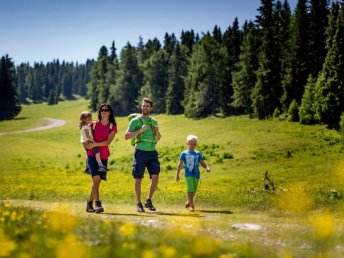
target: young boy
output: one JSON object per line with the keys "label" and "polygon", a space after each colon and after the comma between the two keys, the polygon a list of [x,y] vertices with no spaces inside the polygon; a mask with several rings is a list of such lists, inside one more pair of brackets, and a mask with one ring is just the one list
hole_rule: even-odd
{"label": "young boy", "polygon": [[199,164],[201,164],[204,169],[208,172],[210,172],[210,168],[206,164],[203,157],[200,152],[196,150],[197,142],[197,136],[193,135],[189,135],[187,138],[187,143],[188,149],[182,152],[179,159],[179,162],[176,173],[176,181],[179,183],[180,179],[179,175],[184,163],[185,176],[187,187],[187,194],[188,200],[185,206],[189,211],[194,211],[194,197],[196,193],[198,187],[198,183],[200,178]]}

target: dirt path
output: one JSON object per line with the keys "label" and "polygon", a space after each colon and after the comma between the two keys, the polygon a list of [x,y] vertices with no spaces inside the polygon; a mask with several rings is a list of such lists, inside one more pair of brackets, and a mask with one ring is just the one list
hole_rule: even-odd
{"label": "dirt path", "polygon": [[23,130],[14,131],[4,132],[0,132],[0,135],[13,134],[17,134],[31,132],[43,130],[45,130],[61,126],[62,126],[67,122],[64,120],[55,119],[51,118],[47,118],[47,121],[46,121],[41,125],[37,127],[29,129]]}

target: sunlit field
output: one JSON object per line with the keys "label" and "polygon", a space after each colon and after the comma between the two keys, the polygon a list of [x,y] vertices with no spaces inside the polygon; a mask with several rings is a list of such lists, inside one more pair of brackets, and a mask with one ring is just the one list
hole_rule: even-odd
{"label": "sunlit field", "polygon": [[[87,100],[61,102],[56,106],[49,106],[45,104],[25,105],[18,118],[12,121],[0,122],[0,133],[28,129],[47,123],[47,117],[66,120],[66,125],[57,128],[29,133],[0,135],[0,167],[0,257],[73,257],[105,257],[281,257],[344,257],[344,201],[344,143],[341,135],[323,125],[305,126],[287,121],[271,120],[261,121],[244,116],[224,118],[209,118],[198,120],[187,119],[183,116],[154,115],[158,120],[162,138],[158,145],[159,154],[162,170],[158,189],[153,200],[158,212],[140,214],[136,212],[131,165],[133,148],[123,136],[128,124],[128,117],[116,117],[119,131],[112,144],[109,164],[108,181],[101,183],[101,197],[105,210],[104,214],[86,214],[85,207],[91,184],[90,176],[84,173],[85,161],[85,152],[79,141],[78,121],[80,112],[87,109]],[[187,134],[196,134],[199,138],[199,148],[212,172],[201,171],[201,183],[195,200],[196,210],[193,214],[184,209],[186,198],[184,180],[175,183],[175,172],[180,152],[186,148],[185,142]],[[248,228],[234,229],[232,225],[246,223],[260,226],[253,231]],[[275,190],[265,187],[267,181],[263,179],[266,170],[274,183]],[[150,178],[146,175],[143,181],[143,197],[147,194]]]}

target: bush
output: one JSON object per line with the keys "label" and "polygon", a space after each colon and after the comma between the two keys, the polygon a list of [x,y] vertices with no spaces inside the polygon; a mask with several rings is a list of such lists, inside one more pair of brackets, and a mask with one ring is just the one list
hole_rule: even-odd
{"label": "bush", "polygon": [[296,101],[297,100],[293,100],[290,105],[288,110],[289,120],[293,122],[298,122],[299,120],[299,107]]}

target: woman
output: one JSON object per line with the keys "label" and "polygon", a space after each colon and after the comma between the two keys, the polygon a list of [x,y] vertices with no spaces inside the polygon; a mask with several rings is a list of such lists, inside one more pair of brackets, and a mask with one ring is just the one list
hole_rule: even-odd
{"label": "woman", "polygon": [[[99,171],[98,163],[97,163],[94,152],[91,149],[95,147],[99,147],[101,160],[104,165],[107,166],[108,157],[110,156],[109,147],[117,132],[117,125],[115,120],[113,111],[110,105],[104,103],[99,106],[98,112],[98,121],[93,121],[91,127],[93,131],[94,143],[87,144],[87,154],[88,166],[89,166],[92,179],[92,187],[90,195],[87,204],[86,212],[94,212],[99,213],[104,211],[99,196],[99,188],[101,179],[106,180],[106,172]],[[93,201],[95,201],[95,208],[93,208]]]}

